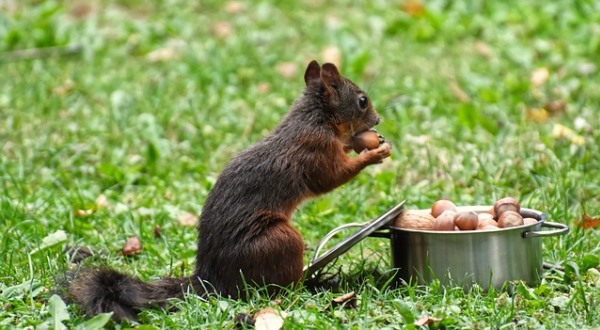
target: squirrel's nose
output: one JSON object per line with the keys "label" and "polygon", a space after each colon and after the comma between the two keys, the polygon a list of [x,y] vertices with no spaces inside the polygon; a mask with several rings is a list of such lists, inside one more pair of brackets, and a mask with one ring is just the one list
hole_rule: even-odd
{"label": "squirrel's nose", "polygon": [[379,116],[378,115],[375,119],[375,124],[373,125],[378,125],[379,124],[381,120]]}

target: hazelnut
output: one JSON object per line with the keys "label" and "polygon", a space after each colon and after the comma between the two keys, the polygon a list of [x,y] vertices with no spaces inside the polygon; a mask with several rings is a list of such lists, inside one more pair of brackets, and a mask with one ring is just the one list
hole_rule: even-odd
{"label": "hazelnut", "polygon": [[493,220],[493,215],[489,213],[485,212],[483,213],[479,213],[477,214],[479,221],[487,220],[491,220],[495,222],[494,218]]}
{"label": "hazelnut", "polygon": [[478,224],[479,220],[477,213],[473,211],[463,211],[465,212],[460,212],[455,215],[454,220],[454,224],[461,230],[475,230]]}
{"label": "hazelnut", "polygon": [[524,218],[523,221],[524,225],[530,225],[537,224],[538,222],[538,220],[534,218],[528,217],[526,218]]}
{"label": "hazelnut", "polygon": [[435,219],[427,212],[414,210],[406,210],[397,217],[394,221],[394,225],[395,227],[411,229],[428,230],[432,230]]}
{"label": "hazelnut", "polygon": [[370,149],[369,150],[378,148],[383,138],[374,130],[369,130],[357,134],[352,137],[352,147],[355,152],[359,153],[366,149]]}
{"label": "hazelnut", "polygon": [[496,221],[490,218],[491,219],[479,219],[476,229],[479,230],[483,228],[481,227],[487,226],[491,226],[498,227],[498,225]]}
{"label": "hazelnut", "polygon": [[451,201],[447,200],[438,200],[432,205],[431,214],[435,219],[445,211],[449,210],[455,212],[457,211],[456,205]]}
{"label": "hazelnut", "polygon": [[501,216],[505,211],[509,211],[520,212],[520,206],[517,200],[511,197],[504,197],[506,198],[499,199],[494,205],[494,206],[493,210],[495,219],[499,220]]}
{"label": "hazelnut", "polygon": [[499,219],[498,220],[498,227],[503,228],[507,228],[512,227],[521,226],[524,224],[522,216],[518,213],[514,211],[505,211],[503,212],[502,212]]}
{"label": "hazelnut", "polygon": [[456,214],[456,212],[449,210],[443,212],[439,216],[435,218],[433,229],[437,231],[454,231],[454,218]]}

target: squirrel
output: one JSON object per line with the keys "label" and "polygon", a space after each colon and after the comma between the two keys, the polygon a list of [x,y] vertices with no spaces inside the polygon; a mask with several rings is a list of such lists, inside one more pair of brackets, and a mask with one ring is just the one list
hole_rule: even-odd
{"label": "squirrel", "polygon": [[367,94],[350,80],[342,76],[334,64],[326,63],[321,66],[314,60],[308,64],[304,77],[306,87],[291,109],[272,132],[253,146],[233,157],[223,170],[208,195],[199,219],[195,270],[189,278],[167,278],[152,282],[145,282],[109,268],[89,268],[80,270],[66,285],[67,295],[89,315],[113,311],[113,319],[119,321],[125,319],[134,320],[141,309],[166,307],[170,298],[183,298],[187,291],[203,296],[213,293],[237,299],[249,298],[242,295],[246,284],[253,286],[267,286],[269,294],[274,294],[282,287],[295,286],[303,280],[303,265],[304,243],[301,234],[291,224],[292,215],[302,202],[309,198],[324,194],[349,181],[368,165],[380,163],[391,154],[391,146],[387,141],[374,149],[366,149],[351,158],[348,153],[352,150],[352,137],[377,125],[381,121]]}

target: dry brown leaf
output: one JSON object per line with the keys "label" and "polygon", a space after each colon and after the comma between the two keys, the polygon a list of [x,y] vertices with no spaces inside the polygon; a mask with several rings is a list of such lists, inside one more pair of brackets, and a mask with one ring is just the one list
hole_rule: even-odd
{"label": "dry brown leaf", "polygon": [[297,72],[298,70],[296,64],[291,62],[283,62],[276,65],[276,69],[284,78],[289,79],[295,78],[297,76]]}
{"label": "dry brown leaf", "polygon": [[153,233],[155,238],[159,238],[161,235],[161,227],[157,224],[156,224],[153,229]]}
{"label": "dry brown leaf", "polygon": [[535,87],[539,87],[545,83],[548,80],[549,76],[549,69],[545,67],[543,67],[535,70],[531,73],[530,80],[534,88]]}
{"label": "dry brown leaf", "polygon": [[557,113],[562,112],[566,110],[566,102],[562,100],[558,100],[556,101],[552,101],[548,102],[544,105],[544,109],[551,113]]}
{"label": "dry brown leaf", "polygon": [[178,223],[182,226],[195,226],[197,223],[197,216],[189,212],[186,212],[177,217]]}
{"label": "dry brown leaf", "polygon": [[470,97],[464,92],[456,82],[456,81],[451,80],[449,83],[449,87],[452,92],[460,101],[464,103],[468,103],[470,101]]}
{"label": "dry brown leaf", "polygon": [[137,236],[131,236],[126,242],[122,250],[123,255],[128,256],[129,256],[142,253],[142,244],[140,240]]}
{"label": "dry brown leaf", "polygon": [[341,67],[342,54],[340,49],[335,46],[332,45],[328,46],[324,49],[323,50],[321,55],[324,62],[327,62],[332,63],[338,67],[338,68]]}
{"label": "dry brown leaf", "polygon": [[423,16],[425,12],[425,7],[424,3],[420,0],[407,0],[403,2],[400,9],[410,16],[417,17]]}
{"label": "dry brown leaf", "polygon": [[287,315],[285,312],[276,310],[271,308],[268,308],[261,310],[254,314],[254,323],[255,329],[260,330],[277,330],[282,328],[284,323],[284,319]]}
{"label": "dry brown leaf", "polygon": [[593,217],[585,213],[580,221],[575,221],[575,224],[579,226],[584,229],[596,229],[600,227],[600,217]]}
{"label": "dry brown leaf", "polygon": [[442,320],[439,318],[437,318],[426,315],[428,314],[424,314],[417,320],[415,320],[414,324],[417,326],[424,326],[429,325],[436,322],[440,322]]}
{"label": "dry brown leaf", "polygon": [[325,306],[325,310],[342,305],[344,308],[348,309],[352,309],[357,307],[357,302],[356,295],[354,291],[353,291],[333,299],[331,303],[330,303]]}
{"label": "dry brown leaf", "polygon": [[220,38],[224,38],[227,37],[233,33],[233,26],[229,22],[221,21],[220,21],[215,23],[212,27],[212,31],[215,36]]}

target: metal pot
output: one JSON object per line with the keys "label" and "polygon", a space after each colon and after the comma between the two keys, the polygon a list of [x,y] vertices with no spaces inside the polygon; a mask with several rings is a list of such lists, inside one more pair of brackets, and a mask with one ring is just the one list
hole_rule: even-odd
{"label": "metal pot", "polygon": [[[392,265],[397,271],[397,277],[406,282],[426,283],[438,278],[442,283],[459,285],[467,289],[476,283],[487,290],[491,286],[500,289],[507,281],[522,280],[533,286],[539,283],[543,271],[542,248],[541,238],[566,234],[569,230],[566,225],[547,221],[547,215],[537,210],[521,208],[522,216],[538,219],[537,223],[520,227],[504,228],[492,231],[430,231],[399,228],[386,225],[402,211],[404,201],[377,219],[365,224],[347,224],[333,230],[318,244],[314,257],[306,270],[308,276],[323,266],[323,257],[327,257],[327,262],[340,255],[365,236],[390,238],[391,244]],[[357,227],[361,228],[348,238],[339,243],[335,247],[319,256],[321,250],[328,240],[340,231]],[[458,207],[459,211],[487,212],[492,206]],[[548,227],[553,230],[541,230]]]}

